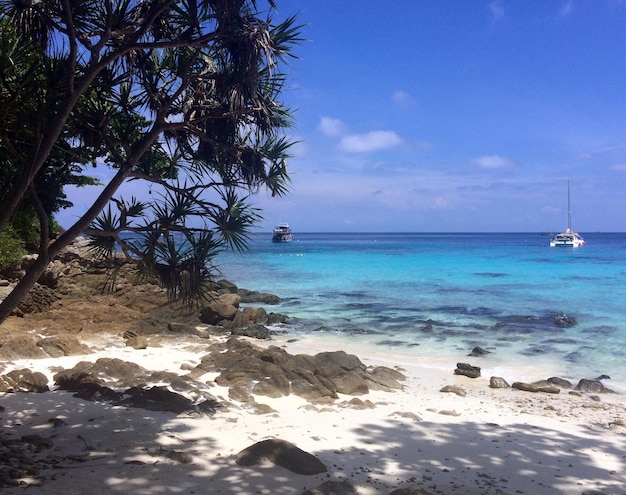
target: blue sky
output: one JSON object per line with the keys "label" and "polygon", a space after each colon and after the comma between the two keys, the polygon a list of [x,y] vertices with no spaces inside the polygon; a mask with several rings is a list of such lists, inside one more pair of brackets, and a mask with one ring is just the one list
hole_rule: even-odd
{"label": "blue sky", "polygon": [[[300,59],[291,63],[284,100],[296,110],[296,125],[290,137],[300,141],[288,166],[293,178],[290,196],[280,200],[261,193],[253,200],[264,213],[264,231],[281,222],[290,222],[295,232],[372,231],[557,231],[567,227],[567,180],[571,186],[573,227],[580,232],[626,230],[626,0],[397,0],[386,2],[368,0],[278,0],[281,15],[297,14],[307,39],[297,50]],[[79,212],[87,192],[69,193],[77,208],[58,215],[62,225]]]}

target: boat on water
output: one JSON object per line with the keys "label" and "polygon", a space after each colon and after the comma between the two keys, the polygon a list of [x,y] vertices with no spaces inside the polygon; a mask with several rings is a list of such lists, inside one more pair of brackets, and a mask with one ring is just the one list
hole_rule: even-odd
{"label": "boat on water", "polygon": [[293,238],[293,234],[291,229],[289,225],[285,223],[278,225],[274,228],[272,238],[272,242],[290,242]]}
{"label": "boat on water", "polygon": [[554,236],[550,241],[550,247],[578,247],[582,246],[586,243],[582,236],[578,233],[573,231],[571,228],[571,218],[570,195],[569,180],[568,182],[568,226],[566,230]]}

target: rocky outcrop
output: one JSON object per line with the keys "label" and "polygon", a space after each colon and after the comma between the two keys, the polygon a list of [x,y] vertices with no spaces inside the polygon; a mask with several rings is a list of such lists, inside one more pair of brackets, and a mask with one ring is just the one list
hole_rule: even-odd
{"label": "rocky outcrop", "polygon": [[313,402],[322,401],[328,402],[338,398],[339,394],[354,395],[368,394],[370,390],[380,390],[389,391],[402,389],[401,381],[405,378],[399,371],[384,367],[367,368],[357,357],[341,351],[320,353],[315,355],[291,355],[281,348],[273,347],[265,349],[231,337],[225,344],[215,344],[210,347],[210,353],[204,356],[193,374],[198,375],[208,372],[220,372],[215,381],[220,385],[235,389],[238,396],[244,397],[248,394],[272,397],[280,397],[292,393]]}
{"label": "rocky outcrop", "polygon": [[[60,389],[74,392],[76,397],[86,400],[110,402],[114,404],[153,410],[173,412],[177,414],[194,412],[209,414],[216,412],[218,405],[217,400],[209,393],[208,386],[187,376],[157,371],[150,371],[136,364],[113,358],[102,358],[93,363],[85,361],[79,362],[74,368],[59,371],[54,376],[55,385]],[[198,399],[194,401],[177,392],[189,392]],[[154,385],[164,383],[168,386]]]}

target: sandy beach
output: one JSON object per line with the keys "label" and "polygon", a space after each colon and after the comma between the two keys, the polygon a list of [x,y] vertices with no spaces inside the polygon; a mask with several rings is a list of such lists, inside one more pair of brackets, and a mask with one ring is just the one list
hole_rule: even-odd
{"label": "sandy beach", "polygon": [[[272,407],[265,415],[228,398],[228,390],[215,384],[210,373],[200,378],[211,386],[213,396],[229,405],[212,415],[192,416],[122,407],[74,398],[69,391],[0,394],[2,429],[4,439],[36,434],[51,441],[38,455],[55,459],[48,468],[21,480],[22,487],[3,487],[3,493],[58,494],[158,493],[299,494],[330,481],[347,481],[358,495],[387,494],[403,488],[405,493],[454,494],[626,494],[626,402],[621,394],[554,394],[525,392],[513,389],[490,389],[488,376],[472,379],[426,363],[390,363],[382,353],[371,357],[354,352],[367,366],[380,365],[398,368],[407,378],[401,391],[391,392],[373,391],[361,397],[343,396],[329,404],[313,404],[293,395],[280,398],[254,397],[258,403]],[[12,361],[5,370],[27,368],[45,373],[50,378],[59,367],[69,368],[81,360],[93,361],[103,356],[116,357],[150,369],[181,373],[198,363],[208,344],[204,338],[179,337],[138,350],[113,337],[90,343],[93,352],[82,356]],[[249,467],[236,464],[237,453],[257,442],[272,438],[286,440],[321,460],[328,472],[312,475],[297,474],[267,461]],[[291,355],[332,349],[333,343],[310,339],[291,341],[285,336],[276,336],[270,341],[254,341],[255,345],[284,347]],[[466,394],[447,393],[440,390],[446,386],[458,386]],[[351,493],[319,490],[315,493]]]}

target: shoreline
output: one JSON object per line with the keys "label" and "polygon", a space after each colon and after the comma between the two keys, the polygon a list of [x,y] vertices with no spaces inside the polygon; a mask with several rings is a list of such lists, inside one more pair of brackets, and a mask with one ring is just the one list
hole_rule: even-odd
{"label": "shoreline", "polygon": [[[81,462],[66,462],[46,472],[41,486],[29,486],[29,493],[75,494],[84,493],[158,493],[206,493],[207,483],[212,493],[265,494],[300,494],[330,480],[350,482],[359,495],[386,494],[401,488],[420,489],[429,494],[481,494],[624,493],[626,482],[626,405],[622,395],[604,394],[597,399],[560,394],[530,393],[512,389],[490,389],[486,384],[424,363],[402,364],[398,367],[407,377],[402,391],[391,392],[373,391],[361,397],[343,396],[329,404],[313,404],[293,395],[278,398],[256,397],[257,401],[272,408],[273,412],[257,414],[228,398],[228,389],[212,383],[212,392],[218,399],[232,403],[226,410],[201,418],[82,401],[65,392],[1,394],[0,404],[6,409],[0,416],[13,435],[35,434],[52,437],[56,456],[83,456]],[[51,375],[58,366],[68,367],[81,360],[94,361],[98,356],[117,357],[150,369],[180,372],[199,361],[208,343],[203,339],[184,337],[139,351],[125,346],[120,338],[101,341],[96,354],[39,360],[15,360],[14,367],[29,366]],[[267,437],[286,440],[319,458],[328,468],[328,472],[312,476],[299,475],[266,461],[248,468],[235,463],[237,452]],[[268,342],[245,339],[261,347],[279,346],[294,354],[333,350],[333,344],[278,335]],[[395,365],[390,355],[360,356],[359,350],[343,349],[358,356],[366,366]],[[176,461],[165,455],[172,450],[189,456],[190,463]],[[463,388],[465,396],[440,391],[445,385]],[[50,425],[50,415],[63,423],[59,428]],[[5,493],[21,493],[22,488],[4,488]],[[207,374],[202,380],[210,382],[213,377]],[[211,343],[226,337],[211,337]]]}
{"label": "shoreline", "polygon": [[[2,432],[0,450],[0,485],[4,494],[17,495],[27,486],[29,494],[75,495],[181,493],[312,495],[355,493],[359,495],[498,495],[533,494],[626,495],[626,402],[624,394],[528,392],[511,388],[495,389],[488,387],[494,359],[466,357],[471,348],[446,357],[425,355],[423,347],[412,355],[400,348],[368,345],[326,334],[276,334],[269,341],[238,337],[260,348],[275,346],[293,355],[343,350],[369,368],[383,366],[406,375],[400,391],[371,390],[365,395],[338,394],[337,399],[314,402],[292,394],[276,397],[254,394],[252,402],[231,395],[232,389],[215,381],[218,373],[197,371],[210,346],[223,344],[231,336],[210,334],[207,339],[187,333],[201,326],[195,317],[184,316],[165,305],[162,290],[148,286],[138,287],[129,280],[120,280],[114,296],[99,294],[97,280],[79,265],[69,272],[62,263],[64,288],[46,312],[30,314],[2,325],[4,334],[52,340],[62,335],[88,345],[92,353],[42,358],[6,358],[0,361],[0,375],[25,368],[42,373],[52,389],[54,374],[84,361],[95,363],[100,357],[133,364],[161,374],[168,389],[197,402],[207,391],[219,404],[213,413],[173,413],[81,399],[66,391],[0,393]],[[327,472],[304,476],[267,460],[249,467],[237,464],[237,454],[258,442],[275,439],[290,442],[322,462]],[[497,368],[508,381],[548,378],[530,361]],[[482,376],[476,379],[454,374],[457,361],[483,367]],[[128,334],[146,338],[146,348],[130,346]],[[191,377],[200,388],[186,389],[175,379]],[[24,459],[25,468],[19,477],[10,475],[11,466]],[[323,483],[336,482],[334,493]],[[15,485],[2,485],[9,476]]]}

